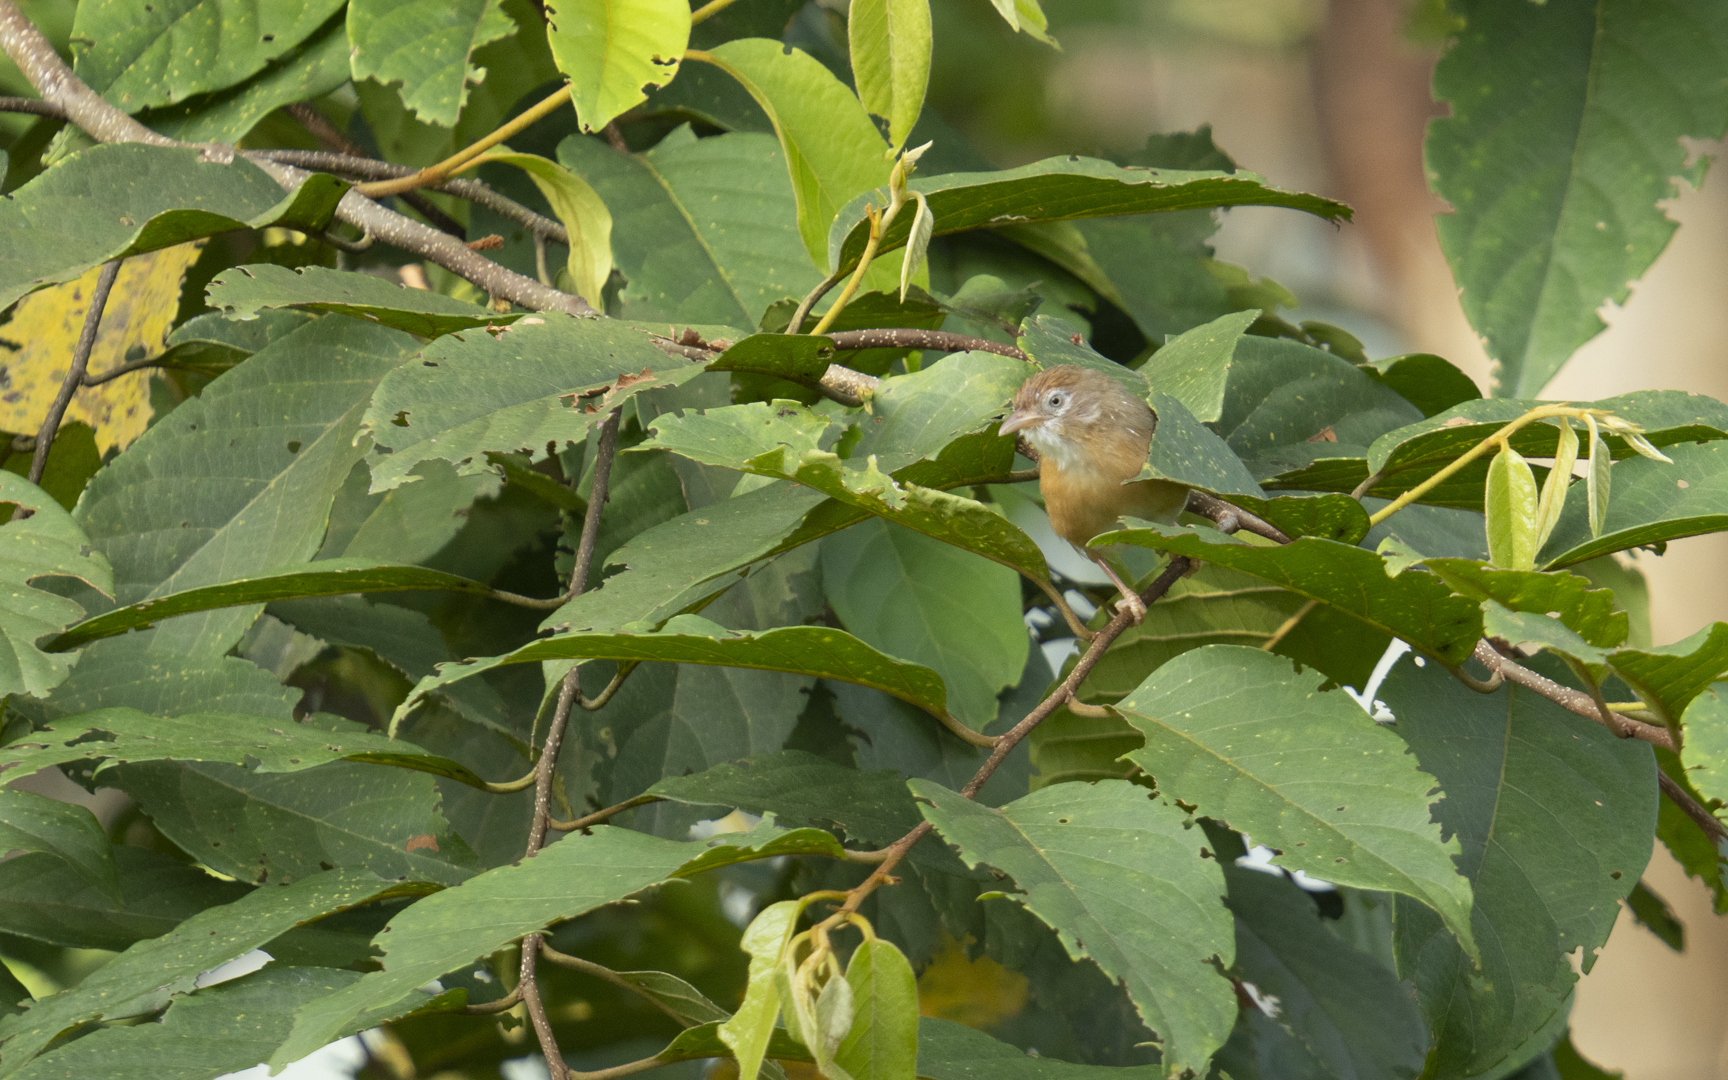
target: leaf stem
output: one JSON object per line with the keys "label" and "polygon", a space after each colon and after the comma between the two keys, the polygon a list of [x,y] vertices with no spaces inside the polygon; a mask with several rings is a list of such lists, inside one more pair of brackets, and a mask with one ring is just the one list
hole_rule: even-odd
{"label": "leaf stem", "polygon": [[[1376,525],[1423,496],[1495,447],[1505,445],[1510,436],[1530,424],[1540,420],[1562,416],[1582,419],[1585,414],[1602,415],[1605,411],[1582,409],[1563,404],[1555,404],[1536,407],[1499,429],[1417,486],[1405,492],[1369,518],[1370,525]],[[1355,490],[1362,493],[1379,478],[1385,476],[1383,472],[1371,477]]]}
{"label": "leaf stem", "polygon": [[697,1026],[687,1018],[668,1006],[656,996],[618,972],[582,958],[559,951],[542,940],[540,947],[541,955],[549,961],[563,967],[595,977],[638,995],[685,1028]]}
{"label": "leaf stem", "polygon": [[665,800],[658,796],[643,794],[577,819],[565,821],[554,819],[548,821],[548,828],[561,832],[569,832],[587,828],[603,823],[624,810]]}
{"label": "leaf stem", "polygon": [[358,184],[353,190],[369,198],[398,194],[423,186],[440,183],[489,149],[519,132],[550,113],[570,99],[573,91],[572,85],[567,83],[537,104],[462,150],[440,162],[406,177]]}
{"label": "leaf stem", "polygon": [[73,397],[84,381],[91,352],[99,330],[102,315],[122,260],[116,259],[106,263],[102,268],[90,299],[83,327],[75,349],[69,369],[37,435],[28,480],[33,484],[40,484],[58,428]]}
{"label": "leaf stem", "polygon": [[812,336],[820,335],[830,327],[856,293],[881,241],[881,237],[899,209],[898,205],[890,208],[884,217],[872,206],[866,206],[866,212],[870,221],[870,235],[865,249],[853,273],[840,296],[811,331]]}
{"label": "leaf stem", "polygon": [[698,24],[717,14],[738,0],[712,0],[691,13],[691,19],[692,26]]}

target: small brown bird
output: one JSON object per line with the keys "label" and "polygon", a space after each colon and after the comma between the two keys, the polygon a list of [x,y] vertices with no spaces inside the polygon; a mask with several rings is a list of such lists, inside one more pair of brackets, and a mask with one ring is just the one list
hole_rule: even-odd
{"label": "small brown bird", "polygon": [[1147,460],[1156,419],[1148,404],[1106,374],[1079,366],[1065,365],[1046,369],[1024,383],[1013,400],[1012,411],[999,429],[1003,435],[1021,432],[1040,455],[1039,485],[1054,532],[1101,566],[1122,594],[1122,602],[1136,624],[1145,616],[1145,606],[1135,591],[1120,577],[1101,552],[1085,549],[1086,541],[1112,528],[1123,515],[1173,524],[1187,502],[1187,488],[1170,482],[1153,480],[1134,481]]}

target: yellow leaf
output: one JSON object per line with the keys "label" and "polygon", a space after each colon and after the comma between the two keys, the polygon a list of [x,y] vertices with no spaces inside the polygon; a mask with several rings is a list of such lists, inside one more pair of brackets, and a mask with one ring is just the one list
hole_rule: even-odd
{"label": "yellow leaf", "polygon": [[[0,328],[0,430],[33,434],[39,429],[66,376],[87,313],[90,296],[101,270],[97,268],[75,281],[38,291],[20,300],[10,322]],[[202,251],[202,240],[126,259],[106,304],[87,370],[97,376],[123,363],[161,355],[178,306],[184,275]],[[67,409],[63,422],[81,421],[94,428],[99,452],[125,447],[143,433],[150,418],[149,368],[124,375],[97,386],[80,388]]]}
{"label": "yellow leaf", "polygon": [[942,947],[917,980],[921,1015],[958,1022],[974,1028],[989,1028],[1013,1017],[1025,1008],[1029,995],[1029,983],[1025,976],[1010,970],[987,956],[969,961],[962,945],[944,931]]}

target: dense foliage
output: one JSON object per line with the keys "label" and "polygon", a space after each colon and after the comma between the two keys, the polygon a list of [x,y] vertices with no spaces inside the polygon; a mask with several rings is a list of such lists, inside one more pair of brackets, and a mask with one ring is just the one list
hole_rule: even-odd
{"label": "dense foliage", "polygon": [[[0,1069],[4,1076],[204,1077],[291,1061],[361,1030],[392,1075],[486,1076],[538,1050],[557,1076],[823,1074],[835,1080],[1129,1077],[1595,1077],[1566,1037],[1576,958],[1587,971],[1623,904],[1677,948],[1683,931],[1640,879],[1657,838],[1728,907],[1728,622],[1657,648],[1628,551],[1728,527],[1728,404],[1675,391],[1557,404],[1533,399],[1674,232],[1657,201],[1702,173],[1680,140],[1720,138],[1728,121],[1728,9],[1710,0],[1462,0],[1421,13],[1452,36],[1433,85],[1452,110],[1427,136],[1442,242],[1505,393],[1490,398],[1439,356],[1372,357],[1339,327],[1284,319],[1285,290],[1211,256],[1218,208],[1256,204],[1345,223],[1349,207],[1266,184],[1198,132],[1157,134],[1119,161],[1068,155],[997,171],[925,105],[927,87],[981,62],[964,32],[983,0],[564,0],[0,1],[7,87],[0,263],[7,471],[0,471],[0,694]],[[1159,421],[1143,473],[1191,488],[1180,524],[1130,520],[1100,538],[1150,605],[1135,624],[1099,571],[1049,532],[1027,446],[996,430],[1021,383],[1056,364],[1103,370],[1150,404]],[[1039,0],[992,0],[1010,29],[1047,40]],[[209,973],[247,954],[269,962],[236,978]]]}

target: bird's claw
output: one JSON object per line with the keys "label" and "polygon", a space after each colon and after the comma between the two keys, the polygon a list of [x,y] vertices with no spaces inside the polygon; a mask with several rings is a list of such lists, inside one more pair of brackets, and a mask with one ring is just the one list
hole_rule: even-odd
{"label": "bird's claw", "polygon": [[1147,613],[1146,605],[1137,594],[1130,592],[1124,592],[1114,608],[1119,612],[1127,614],[1130,625],[1137,626],[1141,624]]}

